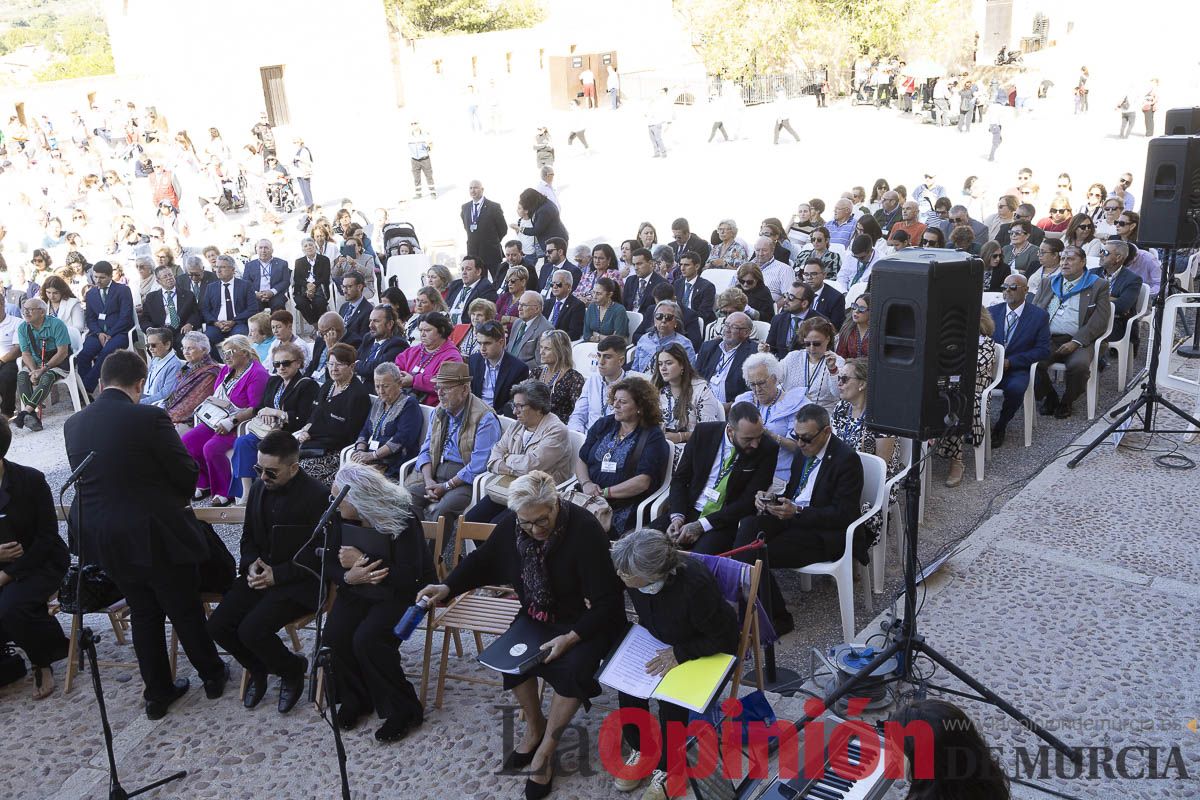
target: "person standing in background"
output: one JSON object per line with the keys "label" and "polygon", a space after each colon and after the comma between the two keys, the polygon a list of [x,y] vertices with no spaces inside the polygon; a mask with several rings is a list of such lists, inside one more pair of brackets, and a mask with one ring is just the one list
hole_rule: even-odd
{"label": "person standing in background", "polygon": [[430,139],[421,128],[418,122],[414,121],[410,127],[409,149],[411,170],[414,186],[414,199],[422,199],[422,193],[421,176],[424,175],[425,181],[428,186],[432,198],[436,200],[437,194],[433,176],[430,154],[432,146]]}
{"label": "person standing in background", "polygon": [[1154,115],[1157,110],[1158,100],[1158,79],[1155,78],[1150,80],[1149,85],[1143,99],[1142,110],[1144,115],[1145,129],[1145,137],[1154,137]]}
{"label": "person standing in background", "polygon": [[609,95],[612,110],[618,110],[620,103],[620,77],[616,68],[611,64],[607,66],[607,90]]}

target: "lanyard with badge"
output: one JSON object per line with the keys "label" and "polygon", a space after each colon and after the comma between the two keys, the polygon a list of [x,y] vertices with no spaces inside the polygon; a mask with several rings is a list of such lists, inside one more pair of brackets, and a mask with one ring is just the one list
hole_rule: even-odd
{"label": "lanyard with badge", "polygon": [[614,474],[618,471],[618,464],[613,459],[614,452],[628,436],[633,434],[627,434],[624,438],[618,434],[614,438],[613,443],[603,456],[601,464],[601,473]]}
{"label": "lanyard with badge", "polygon": [[726,452],[728,445],[728,436],[723,437],[719,462],[721,466],[711,487],[704,488],[702,495],[706,502],[720,502],[720,493],[718,488],[727,475],[731,472],[736,459],[734,454],[730,454],[730,458],[726,462]]}
{"label": "lanyard with badge", "polygon": [[805,373],[806,395],[810,395],[811,389],[814,382],[820,374],[822,370],[827,367],[825,358],[820,358],[816,369],[811,369],[811,363],[806,353],[804,360]]}
{"label": "lanyard with badge", "polygon": [[[800,497],[803,493],[811,474],[816,468],[820,461],[820,457],[812,457],[804,466],[795,497],[795,504],[801,505]],[[807,507],[808,503],[806,500],[801,507]]]}
{"label": "lanyard with badge", "polygon": [[719,375],[723,374],[729,367],[737,352],[737,348],[736,348],[720,359],[718,363],[717,368],[714,374]]}
{"label": "lanyard with badge", "polygon": [[[769,404],[765,406],[760,406],[756,401],[754,405],[763,417],[763,425],[768,426],[770,421],[771,413],[781,397],[782,393],[782,387],[780,387],[774,400]],[[724,446],[721,453],[724,454]]]}

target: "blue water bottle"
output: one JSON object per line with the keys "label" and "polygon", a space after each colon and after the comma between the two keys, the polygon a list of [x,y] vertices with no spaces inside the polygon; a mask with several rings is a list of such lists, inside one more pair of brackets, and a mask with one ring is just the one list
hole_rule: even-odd
{"label": "blue water bottle", "polygon": [[428,598],[421,598],[417,603],[409,608],[394,628],[394,635],[402,642],[407,641],[426,615],[429,603]]}

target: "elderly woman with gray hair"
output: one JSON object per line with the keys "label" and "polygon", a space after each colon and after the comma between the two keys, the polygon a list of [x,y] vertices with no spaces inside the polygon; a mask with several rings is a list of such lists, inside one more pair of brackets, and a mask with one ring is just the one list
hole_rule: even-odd
{"label": "elderly woman with gray hair", "polygon": [[508,488],[518,476],[537,470],[548,472],[557,484],[572,476],[574,452],[566,425],[552,412],[550,389],[540,381],[529,379],[515,385],[512,391],[513,414],[518,423],[499,439],[490,451],[487,470],[493,477],[487,491],[465,515],[466,521],[495,523],[507,509]]}
{"label": "elderly woman with gray hair", "polygon": [[[336,724],[345,731],[355,727],[362,717],[374,711],[385,722],[375,733],[376,740],[387,743],[401,739],[423,722],[423,707],[411,682],[405,675],[399,651],[400,641],[391,633],[420,587],[436,579],[432,557],[425,543],[419,518],[412,512],[410,494],[370,466],[348,462],[338,470],[331,490],[336,497],[344,486],[350,491],[338,508],[339,521],[331,529],[325,557],[325,573],[338,588],[336,599],[329,613],[323,640],[332,651]],[[359,546],[345,544],[352,537]]]}
{"label": "elderly woman with gray hair", "polygon": [[[667,534],[653,529],[637,529],[616,541],[610,550],[613,564],[642,627],[669,647],[661,649],[645,665],[646,673],[662,675],[683,662],[721,653],[736,654],[739,632],[735,611],[722,595],[715,578],[700,559],[681,554]],[[660,746],[658,763],[643,797],[666,797],[664,787],[669,756],[666,746]],[[666,727],[669,722],[687,723],[689,711],[684,707],[658,700],[658,716],[662,731],[661,743],[668,742]],[[636,764],[639,759],[641,744],[637,725],[624,725],[623,739],[631,751],[626,764]],[[649,701],[619,691],[618,695],[620,708],[649,709]],[[641,779],[616,779],[617,790],[629,792],[637,788]]]}
{"label": "elderly woman with gray hair", "polygon": [[393,480],[398,480],[400,464],[418,454],[423,420],[416,398],[403,393],[400,383],[400,370],[393,362],[384,362],[375,367],[373,374],[375,391],[368,416],[358,436],[350,459],[356,463],[372,465],[383,471],[384,475]]}
{"label": "elderly woman with gray hair", "polygon": [[[609,556],[607,535],[591,513],[559,498],[553,476],[538,469],[515,480],[509,488],[508,508],[514,513],[503,515],[486,542],[460,562],[443,583],[424,587],[417,596],[440,604],[456,596],[487,585],[512,584],[520,600],[520,612],[539,623],[547,640],[540,648],[547,653],[544,660],[521,675],[503,675],[504,687],[513,691],[523,711],[526,727],[523,738],[502,764],[505,770],[529,769],[525,792],[526,798],[543,798],[551,792],[553,759],[561,735],[581,704],[585,707],[602,691],[594,675],[626,621],[620,585]],[[543,712],[536,678],[541,678],[554,689],[548,717]]]}
{"label": "elderly woman with gray hair", "polygon": [[172,392],[157,404],[165,410],[181,435],[191,428],[195,411],[203,401],[212,395],[217,376],[222,367],[211,358],[211,344],[206,335],[197,330],[183,335],[181,342],[184,364],[180,367]]}
{"label": "elderly woman with gray hair", "polygon": [[705,268],[737,269],[748,260],[749,256],[746,246],[737,240],[738,227],[732,219],[723,219],[718,223],[717,230],[718,241],[711,249]]}
{"label": "elderly woman with gray hair", "polygon": [[683,334],[684,320],[681,307],[674,300],[662,300],[657,303],[654,309],[653,327],[639,339],[631,361],[631,370],[638,372],[649,372],[653,367],[656,354],[673,343],[678,343],[684,350],[689,360],[695,363],[696,355],[694,347],[689,339]]}

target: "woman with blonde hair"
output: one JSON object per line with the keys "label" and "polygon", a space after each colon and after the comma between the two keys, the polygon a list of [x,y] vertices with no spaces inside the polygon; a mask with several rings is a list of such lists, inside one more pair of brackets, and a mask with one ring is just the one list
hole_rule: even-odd
{"label": "woman with blonde hair", "polygon": [[552,330],[542,334],[539,344],[539,355],[540,365],[529,377],[546,385],[550,389],[551,411],[566,425],[582,391],[585,381],[584,377],[574,368],[571,342],[567,332],[559,330]]}

